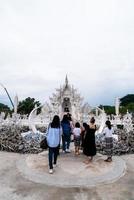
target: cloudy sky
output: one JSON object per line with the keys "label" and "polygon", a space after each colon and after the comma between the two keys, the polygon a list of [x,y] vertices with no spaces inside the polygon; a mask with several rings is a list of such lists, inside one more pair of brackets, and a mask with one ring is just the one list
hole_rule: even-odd
{"label": "cloudy sky", "polygon": [[[105,104],[114,104],[114,100],[116,96],[121,97],[129,93],[134,93],[134,0],[44,0],[0,0],[0,82],[5,86],[13,99],[17,92],[20,101],[29,96],[34,97],[42,102],[48,99],[55,90],[63,84],[67,73],[70,84],[73,84],[87,101],[92,105]],[[0,89],[0,102],[2,102],[10,104],[2,87]]]}

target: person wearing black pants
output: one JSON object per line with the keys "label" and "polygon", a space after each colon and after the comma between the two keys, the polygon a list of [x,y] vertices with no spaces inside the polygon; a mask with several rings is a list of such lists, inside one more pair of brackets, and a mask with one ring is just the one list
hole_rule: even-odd
{"label": "person wearing black pants", "polygon": [[49,155],[49,169],[53,169],[53,167],[56,167],[57,159],[59,148],[59,146],[55,148],[49,147],[49,152],[48,157]]}

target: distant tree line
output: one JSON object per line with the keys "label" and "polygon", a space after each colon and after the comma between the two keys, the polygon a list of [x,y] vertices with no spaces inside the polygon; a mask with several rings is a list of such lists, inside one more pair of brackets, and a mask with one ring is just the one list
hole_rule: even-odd
{"label": "distant tree line", "polygon": [[0,113],[3,112],[6,114],[5,117],[9,114],[13,113],[12,112],[10,108],[6,105],[2,103],[0,103]]}
{"label": "distant tree line", "polygon": [[41,105],[42,104],[38,101],[37,101],[33,98],[28,97],[27,99],[26,97],[26,99],[19,102],[18,109],[18,113],[23,114],[30,114],[30,113],[35,107],[36,105],[37,107]]}
{"label": "distant tree line", "polygon": [[[40,102],[35,100],[35,98],[27,97],[27,98],[21,101],[19,101],[18,109],[18,113],[23,114],[30,114],[30,113],[35,107],[36,106],[40,106],[41,104]],[[121,114],[125,114],[127,111],[128,110],[130,112],[134,113],[134,94],[129,94],[125,96],[120,99],[121,103],[120,104],[120,112]],[[98,107],[103,108],[104,108],[105,111],[108,115],[115,114],[115,106],[105,105],[101,105]],[[10,115],[13,111],[13,109],[10,109],[7,105],[0,103],[0,113],[3,112],[5,112],[7,116],[8,112]],[[40,112],[40,109],[37,111]]]}
{"label": "distant tree line", "polygon": [[[120,109],[119,109],[121,114],[125,114],[127,111],[128,109],[128,112],[134,113],[134,94],[129,94],[125,96],[120,99]],[[111,114],[115,114],[115,106],[105,105],[101,105],[98,107],[103,108],[104,108],[105,112],[109,115]]]}
{"label": "distant tree line", "polygon": [[[40,102],[35,100],[34,98],[29,97],[21,101],[19,101],[18,110],[17,112],[20,114],[27,114],[29,115],[31,111],[35,108],[36,105],[37,107],[41,105],[41,104]],[[0,103],[0,113],[3,112],[7,113],[5,114],[9,114],[13,113],[13,109],[10,109],[7,105]],[[41,110],[37,111],[40,112],[40,111]]]}

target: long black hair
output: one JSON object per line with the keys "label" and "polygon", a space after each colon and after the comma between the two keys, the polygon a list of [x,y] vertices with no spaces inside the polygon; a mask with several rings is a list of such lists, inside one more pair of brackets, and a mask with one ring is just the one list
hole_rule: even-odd
{"label": "long black hair", "polygon": [[51,125],[51,128],[60,128],[60,119],[58,115],[55,115],[53,118]]}
{"label": "long black hair", "polygon": [[72,121],[71,114],[69,113],[67,113],[68,120],[71,121]]}
{"label": "long black hair", "polygon": [[67,115],[66,114],[63,116],[62,123],[70,123]]}
{"label": "long black hair", "polygon": [[85,129],[86,131],[88,127],[88,124],[84,122],[83,125],[83,126]]}
{"label": "long black hair", "polygon": [[93,116],[90,120],[90,123],[94,124],[95,122],[95,118]]}
{"label": "long black hair", "polygon": [[75,126],[76,128],[80,128],[80,123],[78,122],[76,122]]}
{"label": "long black hair", "polygon": [[106,124],[109,129],[111,129],[111,123],[108,119],[105,124]]}

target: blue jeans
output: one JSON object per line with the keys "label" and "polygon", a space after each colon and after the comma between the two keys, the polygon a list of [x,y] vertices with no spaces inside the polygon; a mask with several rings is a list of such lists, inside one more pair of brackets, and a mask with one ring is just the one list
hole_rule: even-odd
{"label": "blue jeans", "polygon": [[58,150],[59,152],[59,147],[49,147],[49,152],[48,156],[49,162],[49,168],[52,169],[53,169],[53,164],[56,164],[57,162]]}
{"label": "blue jeans", "polygon": [[66,151],[66,149],[69,149],[70,145],[70,139],[71,135],[63,135],[62,138],[62,143],[63,147],[62,145],[63,151]]}

